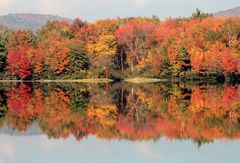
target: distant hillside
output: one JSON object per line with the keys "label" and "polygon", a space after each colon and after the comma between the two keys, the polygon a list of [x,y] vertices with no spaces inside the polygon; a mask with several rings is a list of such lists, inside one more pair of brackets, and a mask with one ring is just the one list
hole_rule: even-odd
{"label": "distant hillside", "polygon": [[7,14],[9,15],[0,16],[0,24],[9,28],[14,29],[29,29],[36,30],[40,28],[45,25],[47,21],[64,20],[69,21],[67,22],[72,22],[72,20],[70,19],[58,16],[49,15],[39,14]]}
{"label": "distant hillside", "polygon": [[0,24],[0,30],[6,30],[7,28],[7,27]]}
{"label": "distant hillside", "polygon": [[234,8],[223,11],[218,12],[213,14],[214,17],[240,17],[240,7],[235,7],[237,8]]}

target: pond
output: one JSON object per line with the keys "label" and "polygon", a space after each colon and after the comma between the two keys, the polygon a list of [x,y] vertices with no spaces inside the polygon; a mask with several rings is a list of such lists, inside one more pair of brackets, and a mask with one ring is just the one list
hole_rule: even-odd
{"label": "pond", "polygon": [[139,163],[145,162],[184,163],[224,163],[235,162],[240,159],[238,152],[240,148],[240,85],[197,83],[161,82],[157,83],[137,84],[120,82],[116,83],[44,83],[0,83],[0,163],[67,163],[75,163],[79,162],[90,163],[96,162],[103,163],[120,163],[124,162]]}

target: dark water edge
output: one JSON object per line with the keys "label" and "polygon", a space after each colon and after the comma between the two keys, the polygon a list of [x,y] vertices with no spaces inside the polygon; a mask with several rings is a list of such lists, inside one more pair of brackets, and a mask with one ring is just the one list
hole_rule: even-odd
{"label": "dark water edge", "polygon": [[238,75],[234,73],[225,73],[227,74],[223,74],[215,75],[217,74],[203,75],[199,75],[175,77],[141,77],[135,76],[137,77],[121,78],[116,77],[114,78],[95,78],[75,79],[48,79],[28,80],[16,80],[12,79],[0,80],[0,82],[21,82],[30,83],[30,82],[34,83],[43,82],[48,83],[67,82],[65,83],[71,82],[90,83],[98,83],[117,82],[121,82],[125,81],[130,82],[135,82],[136,78],[138,83],[160,82],[168,81],[169,82],[187,82],[206,83],[218,83],[225,84],[223,83],[232,84],[239,84],[240,82],[240,75]]}

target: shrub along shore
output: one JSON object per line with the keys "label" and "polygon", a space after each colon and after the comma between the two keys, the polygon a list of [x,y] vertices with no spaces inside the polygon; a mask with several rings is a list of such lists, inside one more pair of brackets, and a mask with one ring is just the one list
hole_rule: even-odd
{"label": "shrub along shore", "polygon": [[99,20],[92,23],[89,23],[78,18],[74,22],[70,24],[64,21],[59,21],[49,22],[43,27],[36,32],[23,30],[15,31],[0,26],[0,79],[3,81],[19,81],[64,82],[104,82],[121,80],[135,82],[145,82],[162,81],[161,79],[177,80],[210,81],[239,81],[240,77],[240,18],[215,18],[198,10],[188,18],[168,18],[162,21],[156,16],[149,17],[123,18]]}

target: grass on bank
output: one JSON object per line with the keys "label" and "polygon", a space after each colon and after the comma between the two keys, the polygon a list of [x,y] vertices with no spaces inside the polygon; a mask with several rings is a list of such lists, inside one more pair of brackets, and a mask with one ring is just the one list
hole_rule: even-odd
{"label": "grass on bank", "polygon": [[94,79],[70,79],[58,80],[60,79],[56,80],[50,80],[46,79],[36,80],[1,80],[0,82],[34,82],[49,83],[55,83],[60,82],[58,83],[65,82],[72,82],[87,83],[105,83],[112,82],[115,80],[104,78],[98,78]]}
{"label": "grass on bank", "polygon": [[[45,79],[37,80],[0,80],[0,82],[32,82],[49,83],[61,83],[68,82],[91,83],[106,83],[115,81],[113,79],[103,78],[94,78],[92,79],[66,79],[60,80],[62,79],[52,80]],[[167,79],[148,78],[140,77],[136,77],[134,78],[127,78],[123,80],[124,82],[137,83],[151,83],[156,82],[167,81]]]}
{"label": "grass on bank", "polygon": [[156,82],[167,81],[167,79],[163,79],[151,78],[145,78],[138,77],[134,78],[128,78],[124,79],[125,82],[138,83],[151,83]]}

